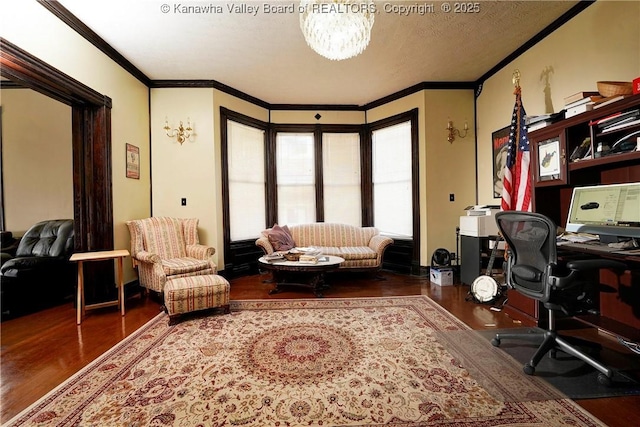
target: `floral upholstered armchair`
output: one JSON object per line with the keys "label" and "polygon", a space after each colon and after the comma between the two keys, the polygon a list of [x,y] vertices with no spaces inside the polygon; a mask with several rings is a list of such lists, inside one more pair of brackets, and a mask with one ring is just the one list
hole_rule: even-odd
{"label": "floral upholstered armchair", "polygon": [[165,284],[169,279],[198,275],[208,275],[217,273],[217,267],[212,258],[215,252],[214,248],[199,244],[198,234],[198,219],[186,219],[166,217],[152,217],[145,219],[127,221],[131,237],[131,251],[134,267],[137,267],[141,286],[159,293],[163,293]]}

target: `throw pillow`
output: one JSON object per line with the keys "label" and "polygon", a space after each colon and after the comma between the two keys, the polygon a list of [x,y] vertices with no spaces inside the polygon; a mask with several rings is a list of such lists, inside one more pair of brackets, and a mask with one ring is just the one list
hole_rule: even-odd
{"label": "throw pillow", "polygon": [[291,234],[287,226],[280,227],[277,223],[268,231],[268,239],[274,248],[275,251],[286,251],[291,249],[295,247],[295,243]]}

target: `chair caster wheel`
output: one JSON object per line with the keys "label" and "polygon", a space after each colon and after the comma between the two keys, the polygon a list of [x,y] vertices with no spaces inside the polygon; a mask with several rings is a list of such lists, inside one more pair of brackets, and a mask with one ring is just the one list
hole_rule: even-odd
{"label": "chair caster wheel", "polygon": [[495,347],[499,347],[501,342],[499,338],[496,337],[491,340],[491,344]]}
{"label": "chair caster wheel", "polygon": [[557,354],[557,350],[553,349],[549,351],[549,357],[552,359],[556,359]]}
{"label": "chair caster wheel", "polygon": [[598,383],[604,386],[609,387],[612,385],[612,379],[608,376],[603,373],[599,373],[597,377],[597,379]]}
{"label": "chair caster wheel", "polygon": [[523,366],[523,370],[525,374],[529,375],[533,375],[535,372],[535,367],[528,363]]}

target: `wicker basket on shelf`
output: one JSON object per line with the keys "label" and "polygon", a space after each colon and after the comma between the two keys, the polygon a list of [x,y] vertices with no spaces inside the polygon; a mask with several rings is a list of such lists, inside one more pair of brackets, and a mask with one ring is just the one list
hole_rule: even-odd
{"label": "wicker basket on shelf", "polygon": [[631,82],[610,81],[598,81],[597,84],[598,92],[604,97],[609,97],[621,95],[629,95],[633,93],[633,88]]}

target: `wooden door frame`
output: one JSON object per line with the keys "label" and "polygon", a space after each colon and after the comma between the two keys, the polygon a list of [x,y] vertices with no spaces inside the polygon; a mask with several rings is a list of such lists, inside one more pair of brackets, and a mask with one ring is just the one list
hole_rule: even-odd
{"label": "wooden door frame", "polygon": [[72,110],[72,128],[75,251],[111,250],[114,246],[112,188],[111,121],[111,112],[112,102],[110,98],[99,93],[4,39],[0,37],[0,73],[3,77],[71,106]]}

